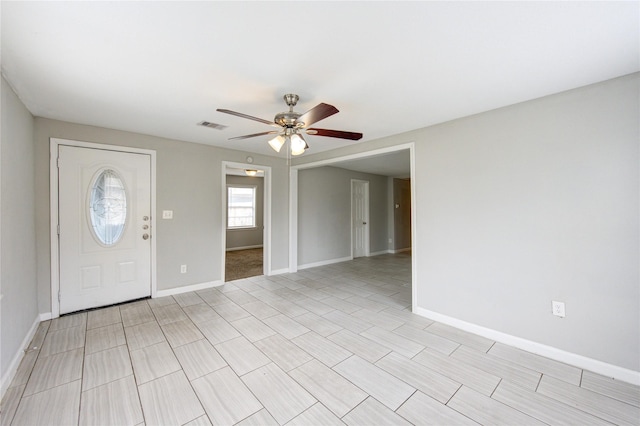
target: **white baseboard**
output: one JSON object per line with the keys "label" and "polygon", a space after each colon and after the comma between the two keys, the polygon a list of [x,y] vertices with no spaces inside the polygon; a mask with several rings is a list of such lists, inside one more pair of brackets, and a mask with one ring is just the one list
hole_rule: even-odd
{"label": "white baseboard", "polygon": [[253,245],[249,246],[245,246],[229,248],[226,248],[226,251],[234,251],[245,250],[250,249],[263,248],[263,245]]}
{"label": "white baseboard", "polygon": [[374,256],[376,256],[386,254],[397,254],[399,253],[411,251],[411,247],[407,247],[409,248],[395,249],[389,249],[371,253],[370,252],[369,257]]}
{"label": "white baseboard", "polygon": [[40,313],[39,315],[39,319],[42,323],[42,321],[46,321],[52,319],[52,313],[50,312],[46,312],[48,313]]}
{"label": "white baseboard", "polygon": [[336,259],[333,259],[322,261],[312,263],[301,265],[298,266],[298,270],[306,269],[321,266],[353,260],[353,256],[349,256],[347,257],[340,258]]}
{"label": "white baseboard", "polygon": [[389,252],[392,254],[397,254],[399,253],[411,251],[411,247],[407,247],[407,248],[398,249],[390,250]]}
{"label": "white baseboard", "polygon": [[640,385],[640,372],[627,369],[553,347],[504,333],[451,317],[419,307],[415,307],[413,312],[424,317],[488,338],[495,341],[564,363],[571,365],[608,377],[636,385]]}
{"label": "white baseboard", "polygon": [[25,354],[24,350],[30,343],[34,336],[40,321],[40,317],[36,317],[33,324],[19,347],[10,364],[8,369],[2,377],[0,385],[0,399],[4,397],[5,393],[14,377]]}
{"label": "white baseboard", "polygon": [[224,284],[224,282],[220,280],[214,281],[196,284],[190,285],[163,290],[157,290],[155,296],[152,297],[156,298],[163,297],[173,295],[205,289],[220,286]]}
{"label": "white baseboard", "polygon": [[271,276],[285,274],[290,273],[290,271],[288,268],[284,268],[284,269],[275,270],[271,271],[272,272],[268,275]]}

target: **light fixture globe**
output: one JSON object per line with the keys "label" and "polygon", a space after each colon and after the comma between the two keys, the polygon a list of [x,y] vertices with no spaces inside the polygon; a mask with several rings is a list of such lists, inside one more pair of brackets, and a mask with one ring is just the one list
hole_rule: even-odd
{"label": "light fixture globe", "polygon": [[280,152],[280,150],[284,144],[285,142],[285,138],[283,135],[279,135],[268,141],[268,143],[276,152]]}
{"label": "light fixture globe", "polygon": [[308,147],[304,139],[299,134],[295,133],[290,137],[290,143],[291,155],[295,156],[303,154]]}

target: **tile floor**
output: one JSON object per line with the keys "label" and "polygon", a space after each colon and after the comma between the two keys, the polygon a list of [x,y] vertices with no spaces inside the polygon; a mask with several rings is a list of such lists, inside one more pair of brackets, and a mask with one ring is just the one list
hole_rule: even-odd
{"label": "tile floor", "polygon": [[306,270],[295,274],[239,280],[217,288],[143,301],[76,314],[41,323],[15,377],[2,402],[1,425],[142,425],[258,425],[505,424],[509,425],[560,424],[640,424],[640,389],[410,314],[410,258],[407,254],[378,256]]}

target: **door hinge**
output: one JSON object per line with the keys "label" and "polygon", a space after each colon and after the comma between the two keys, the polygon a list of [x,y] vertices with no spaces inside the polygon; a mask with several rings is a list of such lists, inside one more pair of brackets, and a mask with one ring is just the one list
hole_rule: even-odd
{"label": "door hinge", "polygon": [[60,168],[60,157],[57,157],[57,162],[56,160],[57,168]]}
{"label": "door hinge", "polygon": [[60,233],[60,226],[58,223],[57,228],[57,234],[59,237]]}
{"label": "door hinge", "polygon": [[61,294],[59,291],[58,293],[58,302],[60,303],[61,298]]}

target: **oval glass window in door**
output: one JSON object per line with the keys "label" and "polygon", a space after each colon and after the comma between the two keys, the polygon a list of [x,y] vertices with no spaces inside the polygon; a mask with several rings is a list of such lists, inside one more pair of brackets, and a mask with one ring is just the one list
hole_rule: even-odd
{"label": "oval glass window in door", "polygon": [[127,215],[127,199],[126,190],[123,181],[114,170],[106,169],[101,172],[94,181],[91,191],[89,201],[89,213],[92,229],[96,238],[104,245],[109,246],[116,244],[122,236],[125,228]]}

